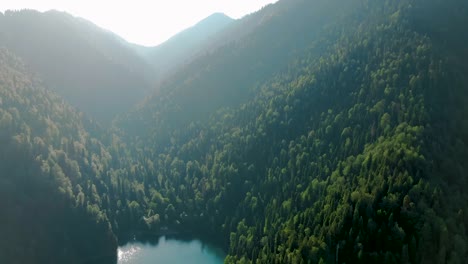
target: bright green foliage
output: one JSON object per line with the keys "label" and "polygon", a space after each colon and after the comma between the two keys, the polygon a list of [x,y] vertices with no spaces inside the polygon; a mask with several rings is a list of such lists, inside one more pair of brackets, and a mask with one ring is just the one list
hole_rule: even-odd
{"label": "bright green foliage", "polygon": [[[256,87],[252,96],[240,100],[237,106],[219,110],[208,120],[193,115],[203,108],[219,104],[218,94],[188,102],[179,102],[177,95],[160,93],[119,124],[141,137],[134,142],[142,156],[150,157],[156,171],[148,174],[162,175],[154,185],[155,189],[171,201],[177,213],[189,216],[178,219],[182,226],[196,226],[200,232],[217,234],[221,231],[230,251],[226,263],[280,263],[355,262],[414,263],[463,261],[450,237],[456,236],[467,242],[465,214],[468,199],[462,193],[465,185],[466,129],[440,130],[453,122],[464,123],[460,114],[455,122],[448,116],[466,110],[466,86],[463,75],[457,68],[457,60],[449,56],[442,44],[433,40],[432,35],[420,26],[427,16],[441,4],[437,1],[375,1],[352,5],[346,13],[327,24],[327,31],[309,43],[308,48],[290,64],[287,71]],[[176,94],[188,93],[188,87],[205,96],[204,89],[212,89],[211,85],[201,86],[191,83],[173,88]],[[308,5],[333,8],[340,1],[296,3],[290,8],[307,10]],[[242,83],[228,81],[228,87],[241,94],[250,87],[244,78]],[[440,144],[451,136],[455,144]],[[458,2],[444,3],[448,9]],[[180,117],[189,114],[192,122]],[[433,20],[433,27],[437,29],[439,21]],[[315,31],[314,25],[302,26]],[[442,110],[449,104],[452,111]],[[447,94],[447,86],[454,90]],[[208,73],[200,78],[210,78]]]}

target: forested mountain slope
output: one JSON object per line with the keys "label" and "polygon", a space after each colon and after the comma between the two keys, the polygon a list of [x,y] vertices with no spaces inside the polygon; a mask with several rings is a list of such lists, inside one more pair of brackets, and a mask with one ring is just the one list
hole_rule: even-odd
{"label": "forested mountain slope", "polygon": [[[190,233],[218,241],[224,245],[228,253],[225,263],[464,263],[468,255],[468,163],[468,75],[466,42],[468,34],[463,28],[468,22],[468,2],[460,0],[347,1],[337,0],[282,0],[238,22],[254,25],[233,42],[229,41],[182,68],[154,94],[133,111],[117,119],[111,132],[85,118],[52,93],[43,89],[7,50],[0,51],[0,173],[0,199],[8,205],[0,213],[0,231],[7,239],[0,241],[0,262],[70,263],[68,256],[77,263],[113,261],[117,244],[134,237],[141,239],[170,232]],[[43,252],[54,250],[59,243],[64,250],[49,260]]]}
{"label": "forested mountain slope", "polygon": [[0,54],[0,196],[1,203],[0,224],[0,262],[5,263],[115,263],[117,242],[104,209],[111,197],[105,184],[109,182],[107,168],[111,161],[110,156],[103,145],[92,135],[94,131],[99,131],[96,125],[87,121],[60,98],[42,87],[26,70],[24,64],[8,51],[2,48]]}
{"label": "forested mountain slope", "polygon": [[55,91],[73,105],[93,118],[109,123],[115,115],[126,111],[143,98],[151,90],[152,74],[150,66],[115,35],[102,29],[87,21],[58,11],[50,11],[42,13],[31,10],[7,11],[0,15],[0,45],[4,46],[22,58],[31,70],[39,74],[49,88]]}
{"label": "forested mountain slope", "polygon": [[[467,23],[468,14],[464,1],[301,1],[285,0],[278,3],[281,8],[262,29],[240,41],[220,49],[188,66],[159,93],[118,123],[123,131],[134,136],[135,156],[140,157],[147,191],[159,194],[136,202],[148,212],[158,212],[159,196],[168,197],[171,205],[164,210],[170,220],[175,215],[175,225],[195,225],[201,230],[224,234],[229,250],[228,263],[311,263],[374,262],[397,263],[463,263],[467,253],[468,199],[463,190],[467,187],[466,168],[468,130],[466,120],[467,90],[464,41],[467,37],[461,26]],[[285,33],[279,21],[289,21],[289,30]],[[296,46],[303,47],[296,53],[292,52]],[[432,19],[436,12],[441,19]]]}
{"label": "forested mountain slope", "polygon": [[[198,57],[189,64],[181,68],[170,78],[164,81],[153,96],[147,99],[145,103],[126,117],[119,119],[123,122],[128,122],[123,126],[136,128],[136,132],[147,131],[146,138],[158,135],[158,141],[167,142],[170,137],[166,132],[179,125],[187,125],[193,120],[197,120],[221,107],[237,106],[252,97],[255,92],[251,89],[287,69],[289,62],[300,54],[323,34],[325,34],[330,26],[341,22],[347,17],[353,16],[359,1],[312,1],[290,0],[280,2],[263,10],[258,13],[262,23],[252,17],[245,17],[246,21],[235,22],[243,26],[248,33],[239,38],[235,38],[210,52]],[[325,47],[316,47],[315,52],[311,52],[311,56],[319,57]],[[162,130],[152,131],[156,127]],[[157,121],[158,126],[152,126]]]}

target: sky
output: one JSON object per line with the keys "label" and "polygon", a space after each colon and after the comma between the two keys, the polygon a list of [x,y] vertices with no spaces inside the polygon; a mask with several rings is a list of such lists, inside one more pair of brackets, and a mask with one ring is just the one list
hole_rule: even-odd
{"label": "sky", "polygon": [[151,0],[46,0],[1,0],[0,11],[24,9],[24,8],[45,11],[52,9],[68,12],[75,16],[81,17],[91,21],[99,26],[115,33],[130,42],[147,46],[153,46],[161,43],[177,33],[193,25],[217,11],[236,19],[256,11],[268,4],[278,0]]}

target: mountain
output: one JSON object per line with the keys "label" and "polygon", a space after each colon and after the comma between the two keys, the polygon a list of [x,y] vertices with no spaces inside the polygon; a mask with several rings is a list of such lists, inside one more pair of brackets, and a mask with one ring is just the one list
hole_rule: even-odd
{"label": "mountain", "polygon": [[98,127],[68,105],[59,97],[41,86],[33,75],[28,72],[23,62],[10,52],[2,48],[0,54],[0,198],[2,205],[0,216],[0,232],[2,236],[0,243],[0,263],[115,263],[116,257],[117,240],[112,231],[108,218],[103,210],[109,194],[103,195],[102,191],[107,190],[104,181],[108,181],[106,174],[106,164],[110,162],[108,153],[99,140],[92,136]]}
{"label": "mountain", "polygon": [[[468,129],[466,119],[468,89],[464,42],[468,34],[462,29],[468,20],[468,8],[464,1],[326,1],[283,0],[239,22],[245,26],[244,33],[184,66],[162,85],[158,92],[116,123],[135,148],[133,156],[141,156],[141,163],[152,162],[141,171],[152,191],[168,197],[180,226],[195,226],[201,233],[222,239],[228,249],[227,263],[375,263],[462,263],[467,255],[467,198],[463,191],[467,185],[467,168],[464,161],[467,157]],[[142,207],[152,208],[153,200]],[[153,183],[150,175],[158,175]]]}
{"label": "mountain", "polygon": [[131,49],[126,46],[120,38],[113,34],[100,28],[88,21],[74,17],[66,13],[55,11],[50,11],[42,13],[31,10],[7,11],[0,15],[0,45],[4,46],[23,59],[33,72],[38,73],[48,87],[52,89],[62,96],[73,105],[93,118],[109,123],[115,115],[125,112],[144,97],[151,89],[152,80],[150,67]]}
{"label": "mountain", "polygon": [[[138,135],[142,138],[151,138],[153,134],[158,134],[158,141],[168,143],[170,136],[167,132],[175,127],[189,125],[192,121],[205,117],[223,107],[236,107],[250,99],[255,95],[257,86],[287,70],[291,61],[301,56],[313,45],[313,52],[309,52],[306,56],[313,56],[318,60],[327,47],[318,41],[328,34],[329,28],[346,23],[346,19],[356,15],[357,4],[353,2],[326,1],[311,1],[290,0],[280,1],[274,5],[267,6],[256,14],[248,16],[229,27],[226,31],[240,37],[233,37],[219,47],[198,56],[190,63],[179,68],[176,73],[162,82],[155,93],[147,99],[145,103],[127,114],[128,118],[123,118],[126,127],[133,127],[137,133],[146,132],[146,136]],[[157,124],[157,131],[153,130],[153,124]],[[224,32],[218,33],[224,37]]]}
{"label": "mountain", "polygon": [[[12,263],[98,263],[116,260],[116,244],[123,244],[130,239],[147,240],[171,231],[211,240],[226,248],[226,263],[464,263],[468,255],[468,163],[468,53],[465,45],[468,35],[464,27],[468,22],[468,2],[461,0],[404,0],[400,1],[332,0],[282,0],[238,21],[212,36],[211,48],[176,70],[160,84],[157,91],[132,110],[119,116],[110,127],[88,119],[43,85],[11,51],[0,49],[0,201],[7,201],[0,211],[0,262]],[[55,254],[59,244],[64,250]]]}
{"label": "mountain", "polygon": [[160,78],[175,71],[180,66],[189,62],[200,52],[205,48],[205,44],[212,36],[228,27],[234,20],[222,13],[215,13],[204,19],[193,26],[177,34],[158,46],[150,48],[136,47],[135,48],[155,69]]}

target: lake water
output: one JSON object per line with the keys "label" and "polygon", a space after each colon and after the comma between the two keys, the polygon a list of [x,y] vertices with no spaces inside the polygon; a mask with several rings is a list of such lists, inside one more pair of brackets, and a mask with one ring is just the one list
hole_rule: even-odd
{"label": "lake water", "polygon": [[118,264],[151,264],[166,263],[177,264],[181,263],[188,264],[192,263],[196,264],[200,263],[207,264],[222,264],[226,255],[221,248],[206,244],[198,240],[182,240],[163,237],[159,237],[158,243],[152,243],[131,242],[123,246],[118,248]]}

